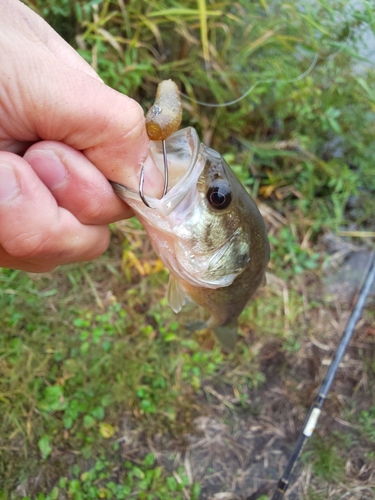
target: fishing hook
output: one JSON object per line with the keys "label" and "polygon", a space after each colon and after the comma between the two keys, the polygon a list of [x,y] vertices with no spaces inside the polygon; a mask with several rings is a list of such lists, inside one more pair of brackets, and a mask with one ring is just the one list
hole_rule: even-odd
{"label": "fishing hook", "polygon": [[[164,169],[164,184],[163,191],[162,195],[160,199],[162,199],[166,194],[168,190],[169,175],[168,170],[168,166],[166,146],[166,141],[162,140],[163,157]],[[141,168],[139,186],[139,195],[143,203],[149,208],[151,208],[146,199],[143,192],[144,178],[144,164],[142,164]]]}

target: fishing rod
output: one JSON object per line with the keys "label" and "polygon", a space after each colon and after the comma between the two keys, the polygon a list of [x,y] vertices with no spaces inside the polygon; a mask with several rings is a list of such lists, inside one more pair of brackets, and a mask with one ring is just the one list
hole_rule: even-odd
{"label": "fishing rod", "polygon": [[308,438],[310,438],[314,431],[323,405],[344,354],[351,339],[357,322],[360,316],[375,278],[375,251],[374,249],[369,260],[368,269],[356,302],[338,346],[334,357],[328,369],[314,401],[312,404],[303,428],[298,438],[293,451],[289,459],[282,475],[278,482],[277,487],[271,499],[272,500],[281,500],[288,488],[290,483],[290,477],[297,461]]}

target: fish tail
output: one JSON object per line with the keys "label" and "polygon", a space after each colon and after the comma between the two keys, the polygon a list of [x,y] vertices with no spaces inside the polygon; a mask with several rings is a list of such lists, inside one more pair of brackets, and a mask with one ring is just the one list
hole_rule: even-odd
{"label": "fish tail", "polygon": [[238,326],[237,322],[235,322],[230,324],[221,326],[214,327],[213,329],[217,338],[226,350],[230,352],[234,350],[238,337]]}
{"label": "fish tail", "polygon": [[212,328],[217,338],[226,351],[232,352],[236,344],[238,337],[238,325],[236,321],[227,325],[219,326],[210,326],[210,319],[206,322],[201,320],[195,320],[197,321],[192,321],[186,324],[185,327],[187,330],[192,331],[201,330],[205,328]]}

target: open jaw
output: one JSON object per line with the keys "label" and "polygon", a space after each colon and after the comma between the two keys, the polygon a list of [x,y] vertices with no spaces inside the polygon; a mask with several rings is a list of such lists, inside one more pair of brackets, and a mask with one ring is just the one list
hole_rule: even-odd
{"label": "open jaw", "polygon": [[[145,196],[150,208],[160,210],[163,215],[168,215],[185,197],[196,184],[204,166],[204,161],[201,157],[200,141],[197,133],[195,129],[191,127],[187,127],[176,132],[166,139],[166,146],[169,178],[168,187],[168,191],[161,199]],[[162,141],[150,141],[150,155],[159,169],[163,174],[164,168],[164,163]],[[139,200],[139,193],[132,192],[128,192],[126,196]]]}
{"label": "open jaw", "polygon": [[[115,182],[110,182],[118,196],[125,201],[139,214],[150,214],[150,210],[159,212],[160,215],[167,216],[185,199],[187,195],[193,191],[196,185],[205,165],[205,160],[204,147],[200,142],[198,135],[195,129],[191,127],[187,127],[176,132],[166,139],[166,145],[169,179],[167,192],[162,198],[158,198],[144,195],[141,200],[140,191],[136,191]],[[149,157],[152,159],[162,174],[164,173],[164,161],[162,141],[150,141]],[[147,170],[145,170],[143,175],[147,176]]]}

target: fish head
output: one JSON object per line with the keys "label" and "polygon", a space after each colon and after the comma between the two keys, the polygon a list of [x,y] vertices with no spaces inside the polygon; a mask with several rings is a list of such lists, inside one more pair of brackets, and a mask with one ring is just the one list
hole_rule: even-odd
{"label": "fish head", "polygon": [[195,206],[190,218],[186,219],[181,232],[186,236],[185,242],[193,261],[200,261],[200,277],[206,286],[214,288],[230,285],[239,273],[240,274],[250,259],[250,236],[246,227],[242,223],[243,218],[241,214],[244,208],[242,198],[243,188],[221,155],[215,151],[201,144],[200,149],[200,154],[203,167],[195,187]]}
{"label": "fish head", "polygon": [[[177,279],[192,286],[216,288],[230,285],[242,271],[251,258],[251,236],[246,219],[250,209],[257,208],[248,194],[219,153],[201,144],[194,128],[190,127],[178,131],[168,138],[166,142],[169,176],[169,189],[166,195],[161,199],[146,197],[149,206],[144,205],[138,193],[113,183],[116,193],[129,204],[143,224],[150,238],[156,252],[169,270]],[[150,154],[158,167],[163,171],[163,155],[161,142],[150,141]]]}

